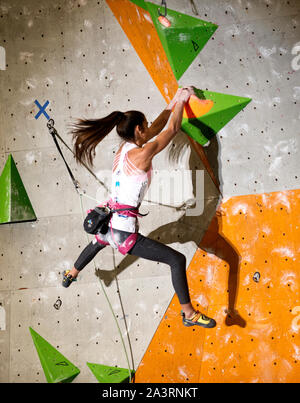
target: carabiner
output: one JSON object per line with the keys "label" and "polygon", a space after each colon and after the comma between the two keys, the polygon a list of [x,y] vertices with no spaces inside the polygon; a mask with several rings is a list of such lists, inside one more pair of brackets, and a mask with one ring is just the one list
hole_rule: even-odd
{"label": "carabiner", "polygon": [[58,298],[54,305],[53,304],[54,308],[58,310],[61,306],[62,305],[62,301]]}
{"label": "carabiner", "polygon": [[53,128],[55,123],[53,119],[49,119],[47,123],[47,125],[48,129],[49,129]]}
{"label": "carabiner", "polygon": [[55,123],[53,119],[49,119],[47,123],[47,127],[48,129],[50,134],[52,135],[56,135],[57,133],[57,132],[54,126]]}
{"label": "carabiner", "polygon": [[160,8],[158,8],[158,15],[161,16],[166,17],[167,15],[167,7],[166,0],[162,0],[161,5],[162,6],[164,6],[164,14],[161,13]]}

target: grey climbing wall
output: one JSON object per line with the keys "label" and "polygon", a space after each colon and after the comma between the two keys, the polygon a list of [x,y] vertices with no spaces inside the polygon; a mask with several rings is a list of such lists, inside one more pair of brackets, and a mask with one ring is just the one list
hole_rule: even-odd
{"label": "grey climbing wall", "polygon": [[[137,368],[173,295],[169,266],[124,256],[106,247],[83,271],[79,280],[68,289],[61,287],[61,272],[71,267],[87,241],[82,225],[80,202],[61,159],[46,128],[46,118],[43,113],[36,119],[39,109],[36,100],[42,105],[49,101],[45,112],[54,119],[56,128],[69,146],[72,138],[67,133],[68,124],[76,117],[100,117],[114,110],[140,109],[144,111],[151,123],[165,106],[163,99],[104,0],[76,0],[46,2],[2,0],[0,6],[0,46],[5,49],[5,70],[0,70],[1,107],[0,112],[0,171],[4,166],[8,154],[12,154],[38,218],[38,222],[0,226],[0,382],[46,382],[28,330],[29,326],[42,335],[82,371],[74,382],[97,382],[85,364],[91,362],[127,368],[127,362],[119,333],[101,287],[101,281],[110,300],[122,333],[131,365]],[[194,0],[200,18],[218,24],[216,33],[180,80],[180,84],[191,84],[204,89],[252,98],[252,102],[219,133],[206,152],[219,179],[224,197],[299,188],[299,73],[292,53],[300,39],[299,17],[300,1],[260,0],[246,1]],[[150,215],[141,220],[141,232],[170,245],[185,254],[189,263],[215,211],[218,200],[218,194],[208,175],[204,172],[204,191],[196,194],[196,172],[205,170],[185,136],[181,131],[169,147],[154,160],[155,178],[141,210],[150,210]],[[84,168],[76,166],[70,152],[62,145],[68,162],[82,186],[94,199],[105,200],[109,194],[111,163],[120,143],[116,133],[112,133],[98,147],[94,171],[106,186],[101,186]],[[181,191],[175,176],[176,201],[165,198],[160,206],[168,172],[186,173],[185,190]],[[184,220],[185,210],[177,207],[196,196],[204,201],[204,209],[192,222]],[[169,7],[194,16],[189,0],[168,0]],[[84,199],[84,208],[88,209],[95,203],[89,199]],[[57,311],[53,305],[59,298],[63,303]],[[182,325],[178,316],[178,327]]]}

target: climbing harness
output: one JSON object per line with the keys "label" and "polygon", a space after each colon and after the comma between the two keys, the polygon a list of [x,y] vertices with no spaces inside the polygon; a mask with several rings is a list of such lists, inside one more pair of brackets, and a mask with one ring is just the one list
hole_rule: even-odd
{"label": "climbing harness", "polygon": [[115,203],[110,199],[109,201],[102,205],[96,206],[95,209],[89,210],[87,216],[84,221],[84,229],[87,233],[91,234],[95,234],[99,233],[106,234],[108,230],[108,226],[112,218],[112,214],[121,211],[123,215],[135,217],[139,216],[140,217],[148,215],[149,214],[142,214],[138,212],[138,208],[132,206]]}

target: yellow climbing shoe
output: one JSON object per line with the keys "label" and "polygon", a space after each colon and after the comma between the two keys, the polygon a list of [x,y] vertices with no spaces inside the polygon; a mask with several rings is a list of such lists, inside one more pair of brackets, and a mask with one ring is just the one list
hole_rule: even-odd
{"label": "yellow climbing shoe", "polygon": [[196,325],[201,326],[207,328],[212,328],[216,326],[216,322],[214,319],[210,318],[198,311],[195,312],[193,316],[189,319],[185,318],[185,315],[183,311],[181,311],[182,320],[184,325],[188,327]]}
{"label": "yellow climbing shoe", "polygon": [[63,287],[67,288],[68,287],[69,287],[72,282],[76,281],[76,278],[73,278],[71,274],[69,274],[70,272],[70,270],[65,270],[63,273],[63,279],[62,283]]}

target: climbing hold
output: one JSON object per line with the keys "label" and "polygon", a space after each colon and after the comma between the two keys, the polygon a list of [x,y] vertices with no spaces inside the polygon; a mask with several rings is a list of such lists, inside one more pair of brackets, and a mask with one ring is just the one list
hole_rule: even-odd
{"label": "climbing hold", "polygon": [[198,18],[177,12],[168,8],[167,18],[171,25],[167,27],[158,20],[157,15],[159,10],[159,6],[150,2],[145,2],[149,13],[151,17],[174,74],[178,81],[184,73],[199,54],[218,27],[218,26],[212,23],[201,20]]}
{"label": "climbing hold", "polygon": [[169,28],[171,26],[171,22],[166,18],[168,17],[160,16],[159,15],[158,19],[161,24],[167,28]]}
{"label": "climbing hold", "polygon": [[214,105],[214,102],[210,99],[199,99],[196,95],[192,95],[187,103],[184,108],[183,117],[187,119],[199,118],[209,112]]}
{"label": "climbing hold", "polygon": [[0,178],[0,192],[1,196],[0,201],[0,224],[21,222],[36,221],[37,219],[34,211],[24,186],[14,161],[12,155],[9,155]]}
{"label": "climbing hold", "polygon": [[[142,0],[130,0],[131,2],[149,12],[170,65],[177,80],[179,80],[184,73],[207,43],[218,27],[216,24],[204,21],[198,18],[183,14],[171,9],[167,9],[165,4],[164,13],[160,12],[161,6]],[[111,4],[111,0],[107,1]]]}
{"label": "climbing hold", "polygon": [[75,366],[51,345],[30,327],[29,328],[35,346],[43,369],[48,383],[69,383],[73,381],[76,376],[80,373],[80,370]]}
{"label": "climbing hold", "polygon": [[253,276],[253,281],[257,282],[258,283],[260,279],[260,273],[259,272],[255,272]]}
{"label": "climbing hold", "polygon": [[192,95],[184,110],[182,125],[182,130],[203,146],[207,146],[209,144],[209,140],[220,130],[251,101],[251,99],[230,95],[207,91],[203,91],[199,89],[195,89],[196,96]]}
{"label": "climbing hold", "polygon": [[87,365],[98,381],[100,383],[128,383],[131,376],[132,377],[135,373],[132,369],[129,374],[129,369],[120,368],[108,366],[98,364],[88,363],[87,361]]}

